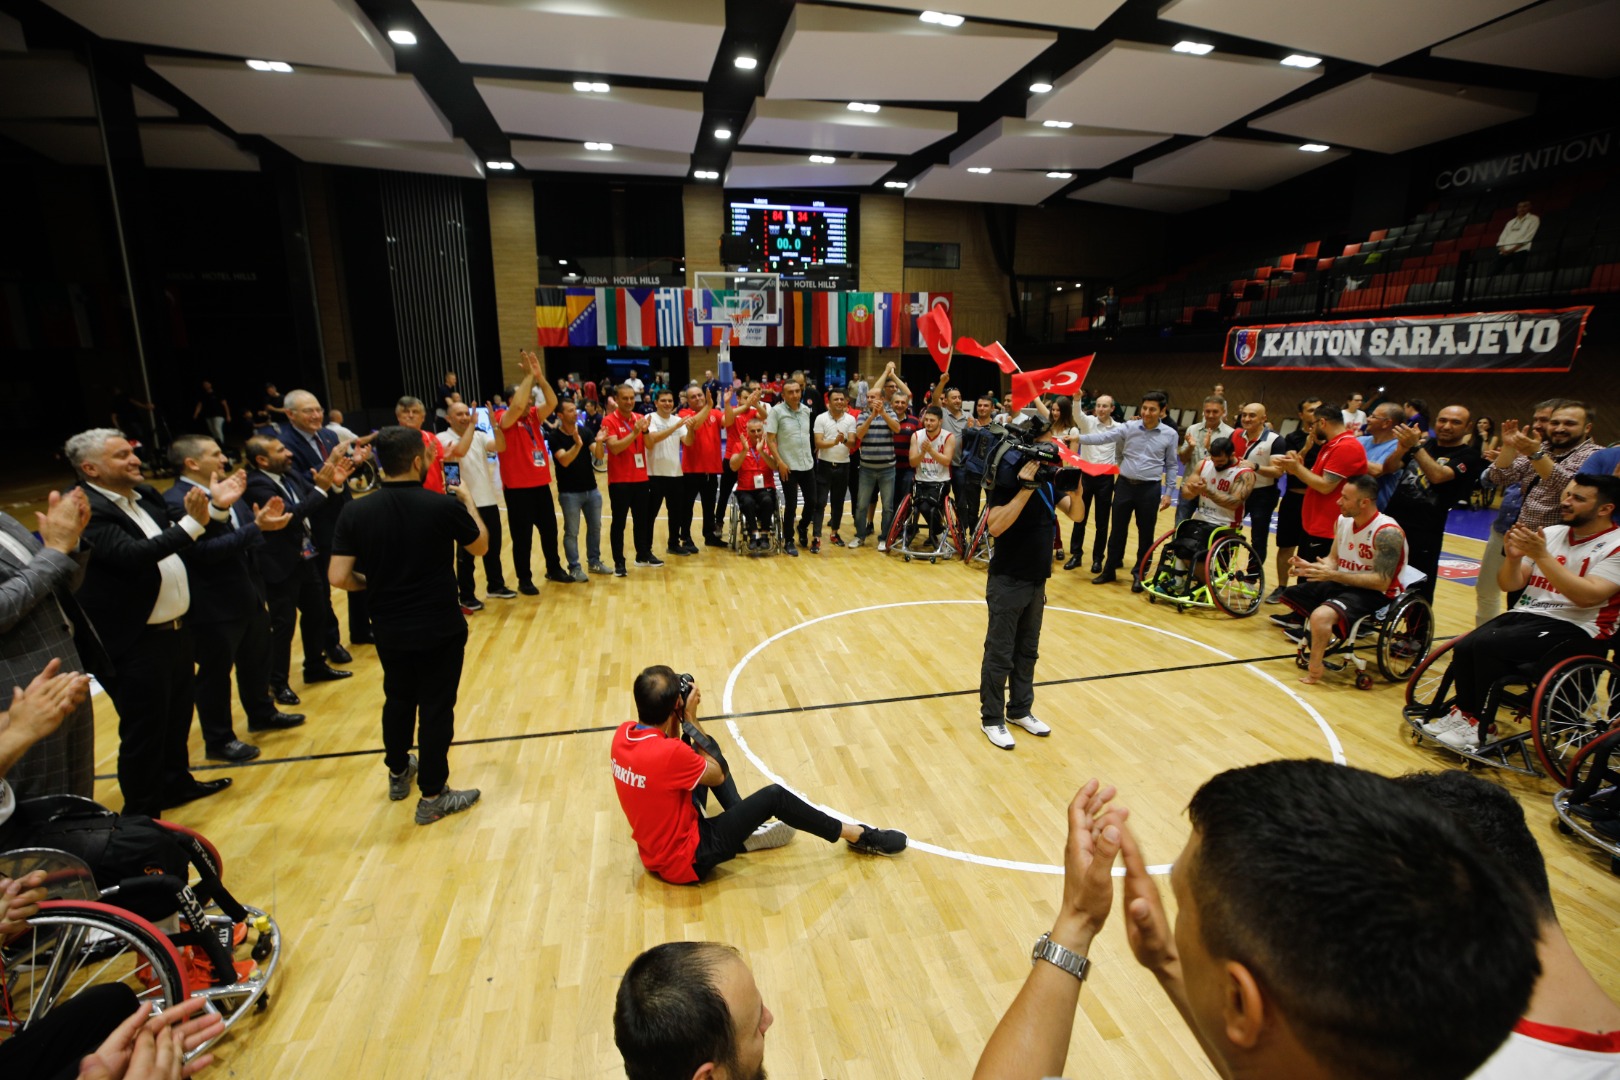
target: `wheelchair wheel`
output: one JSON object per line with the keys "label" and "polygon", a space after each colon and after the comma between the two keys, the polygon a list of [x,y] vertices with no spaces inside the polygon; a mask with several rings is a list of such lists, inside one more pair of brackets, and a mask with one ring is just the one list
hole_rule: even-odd
{"label": "wheelchair wheel", "polygon": [[723,538],[728,548],[734,553],[738,553],[742,551],[743,528],[741,510],[735,493],[729,496],[725,510],[725,518]]}
{"label": "wheelchair wheel", "polygon": [[1571,657],[1554,666],[1538,684],[1532,705],[1532,728],[1536,751],[1549,777],[1566,787],[1570,786],[1570,767],[1580,750],[1610,729],[1620,708],[1613,700],[1620,669],[1609,661],[1592,657]]}
{"label": "wheelchair wheel", "polygon": [[1246,539],[1237,534],[1228,534],[1217,539],[1207,552],[1205,566],[1205,577],[1210,598],[1217,608],[1229,615],[1240,618],[1251,616],[1259,611],[1265,594],[1265,577],[1263,561]]}
{"label": "wheelchair wheel", "polygon": [[1376,656],[1379,669],[1386,679],[1396,682],[1405,680],[1426,655],[1433,641],[1434,625],[1432,608],[1422,593],[1405,593],[1394,601],[1378,633]]}
{"label": "wheelchair wheel", "polygon": [[[1173,528],[1157,538],[1136,567],[1138,577],[1144,584],[1158,581],[1165,569],[1165,561],[1170,555],[1169,543],[1174,537],[1175,529]],[[1153,568],[1150,575],[1149,567]]]}
{"label": "wheelchair wheel", "polygon": [[1429,653],[1413,670],[1407,679],[1405,713],[1409,719],[1415,717],[1426,721],[1444,714],[1456,700],[1449,669],[1454,645],[1461,637],[1451,639]]}
{"label": "wheelchair wheel", "polygon": [[974,568],[987,568],[993,552],[994,538],[987,529],[987,514],[981,514],[972,537],[963,553],[964,561]]}
{"label": "wheelchair wheel", "polygon": [[0,1028],[21,1031],[56,1007],[95,986],[119,983],[128,987],[143,1003],[164,1009],[184,999],[190,993],[181,960],[168,938],[151,923],[117,907],[97,902],[73,901],[44,901],[38,914],[28,919],[28,929],[8,942],[1,951],[6,975]]}
{"label": "wheelchair wheel", "polygon": [[896,552],[900,548],[906,546],[899,542],[904,537],[913,505],[913,497],[909,492],[900,502],[895,514],[889,531],[885,539],[888,552]]}

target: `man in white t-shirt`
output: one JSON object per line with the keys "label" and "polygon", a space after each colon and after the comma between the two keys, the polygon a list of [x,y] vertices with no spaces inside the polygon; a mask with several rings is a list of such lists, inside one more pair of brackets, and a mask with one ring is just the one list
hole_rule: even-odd
{"label": "man in white t-shirt", "polygon": [[1505,257],[1519,256],[1530,250],[1531,243],[1539,228],[1540,218],[1531,212],[1531,204],[1527,199],[1516,203],[1516,215],[1504,225],[1497,242],[1498,253]]}
{"label": "man in white t-shirt", "polygon": [[1565,486],[1560,505],[1560,524],[1539,530],[1517,522],[1505,535],[1505,559],[1497,574],[1503,592],[1523,592],[1517,606],[1472,631],[1453,646],[1449,670],[1458,698],[1448,713],[1424,725],[1425,730],[1454,749],[1478,745],[1478,719],[1491,686],[1503,672],[1528,664],[1542,671],[1571,656],[1600,654],[1604,648],[1596,644],[1611,637],[1620,623],[1620,532],[1615,529],[1614,514],[1620,502],[1620,477],[1580,473]]}
{"label": "man in white t-shirt", "polygon": [[[486,580],[486,594],[492,598],[511,599],[518,595],[505,584],[501,563],[502,528],[499,502],[489,463],[489,455],[503,451],[506,441],[497,427],[495,437],[478,428],[469,407],[463,402],[454,402],[445,410],[449,428],[435,436],[443,447],[445,462],[452,462],[459,468],[461,486],[466,487],[479,516],[485,524],[489,539],[488,549],[482,557]],[[475,597],[474,558],[458,545],[456,558],[459,593],[463,609],[479,610],[484,605]]]}
{"label": "man in white t-shirt", "polygon": [[644,385],[643,381],[639,379],[637,369],[633,368],[629,370],[628,376],[623,385],[627,385],[634,391],[638,398],[644,391]]}
{"label": "man in white t-shirt", "polygon": [[651,498],[648,514],[651,519],[656,519],[661,505],[665,508],[667,524],[671,527],[666,551],[673,555],[683,556],[697,554],[698,548],[681,540],[673,527],[680,513],[679,504],[685,492],[685,482],[680,453],[682,433],[687,430],[686,420],[675,413],[673,391],[664,388],[657,396],[655,411],[649,418],[645,441],[648,448],[648,476],[650,484]]}
{"label": "man in white t-shirt", "polygon": [[819,553],[823,521],[831,499],[830,540],[834,546],[845,546],[839,532],[850,479],[851,449],[856,443],[857,420],[848,410],[848,398],[843,389],[833,388],[827,394],[828,410],[815,418],[812,428],[812,438],[816,454],[815,474],[817,504],[812,526],[811,553]]}
{"label": "man in white t-shirt", "polygon": [[912,495],[916,505],[918,518],[926,520],[929,528],[929,542],[938,548],[944,541],[942,521],[943,505],[951,475],[950,470],[956,438],[942,427],[943,409],[937,405],[930,405],[923,412],[923,428],[913,435],[909,454],[911,466],[915,471]]}

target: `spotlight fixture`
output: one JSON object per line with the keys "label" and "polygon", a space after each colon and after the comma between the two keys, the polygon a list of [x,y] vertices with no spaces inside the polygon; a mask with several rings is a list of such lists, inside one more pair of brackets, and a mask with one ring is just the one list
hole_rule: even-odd
{"label": "spotlight fixture", "polygon": [[1297,54],[1292,54],[1279,61],[1283,65],[1306,69],[1313,68],[1321,63],[1322,58]]}
{"label": "spotlight fixture", "polygon": [[695,179],[706,180],[714,180],[719,178],[719,173],[716,171],[699,169],[694,171],[693,175]]}
{"label": "spotlight fixture", "polygon": [[952,28],[961,26],[964,21],[964,17],[960,15],[950,14],[929,10],[924,10],[919,16],[920,21]]}
{"label": "spotlight fixture", "polygon": [[1033,93],[1040,94],[1048,93],[1053,89],[1053,85],[1047,82],[1041,81],[1030,84],[1029,91]]}
{"label": "spotlight fixture", "polygon": [[899,180],[884,181],[884,187],[890,189],[904,189],[909,186],[908,182]]}
{"label": "spotlight fixture", "polygon": [[611,89],[610,85],[604,82],[595,82],[582,80],[572,82],[573,88],[577,91],[584,92],[607,93]]}
{"label": "spotlight fixture", "polygon": [[597,151],[608,152],[614,149],[613,143],[588,141],[583,144],[585,149],[589,151]]}
{"label": "spotlight fixture", "polygon": [[564,266],[568,265],[568,259],[556,259],[557,263]]}
{"label": "spotlight fixture", "polygon": [[1070,172],[1062,171],[1050,171],[1045,174],[1047,178],[1056,179],[1072,179],[1074,175]]}
{"label": "spotlight fixture", "polygon": [[1063,286],[1059,285],[1055,287],[1055,291],[1063,291]]}
{"label": "spotlight fixture", "polygon": [[835,163],[837,159],[832,156],[813,154],[808,157],[809,162],[820,164],[831,164]]}
{"label": "spotlight fixture", "polygon": [[992,172],[992,168],[988,167],[968,167],[966,171],[970,173],[979,174],[989,174]]}
{"label": "spotlight fixture", "polygon": [[756,68],[758,64],[757,58],[750,56],[740,55],[734,58],[734,66],[739,69],[746,70],[752,70]]}
{"label": "spotlight fixture", "polygon": [[719,140],[728,140],[732,137],[733,133],[729,128],[721,127],[715,129],[713,133],[715,138]]}
{"label": "spotlight fixture", "polygon": [[290,64],[281,61],[247,60],[246,64],[253,70],[263,72],[286,73],[292,73],[294,69]]}
{"label": "spotlight fixture", "polygon": [[850,102],[847,106],[847,110],[869,113],[876,113],[880,111],[881,106],[876,104],[857,102]]}
{"label": "spotlight fixture", "polygon": [[405,29],[394,29],[387,32],[389,39],[395,44],[403,46],[412,46],[417,44],[417,38],[413,31]]}
{"label": "spotlight fixture", "polygon": [[1058,129],[1068,129],[1074,127],[1073,122],[1057,120],[1047,120],[1042,122],[1044,127]]}
{"label": "spotlight fixture", "polygon": [[1171,49],[1176,52],[1202,56],[1213,51],[1214,45],[1183,40],[1176,43]]}
{"label": "spotlight fixture", "polygon": [[1324,152],[1329,150],[1330,146],[1326,144],[1314,143],[1307,143],[1299,146],[1298,149],[1305,152],[1318,153]]}

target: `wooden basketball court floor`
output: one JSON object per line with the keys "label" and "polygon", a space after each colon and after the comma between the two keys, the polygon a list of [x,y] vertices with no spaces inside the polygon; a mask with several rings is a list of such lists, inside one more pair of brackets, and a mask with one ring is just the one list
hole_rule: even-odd
{"label": "wooden basketball court floor", "polygon": [[[1386,774],[1459,767],[1457,758],[1408,743],[1396,684],[1359,692],[1342,673],[1315,687],[1299,686],[1292,648],[1268,621],[1154,607],[1122,585],[1091,586],[1086,571],[1055,572],[1049,588],[1035,712],[1055,729],[1048,740],[1020,734],[1016,752],[994,750],[978,731],[976,689],[984,628],[983,573],[957,563],[934,566],[830,546],[817,556],[748,560],[719,549],[584,585],[543,584],[540,597],[497,601],[471,619],[451,783],[484,790],[476,808],[426,828],[412,823],[414,801],[388,802],[380,748],[381,673],[371,648],[355,647],[354,679],[302,688],[305,727],[256,737],[264,756],[244,768],[207,764],[195,729],[191,754],[201,776],[234,776],[230,791],[172,813],[217,841],[236,894],[275,913],[288,943],[270,1006],[221,1044],[219,1074],[244,1077],[622,1077],[610,1019],[620,973],[640,950],[670,939],[722,940],[742,950],[777,1021],[767,1038],[767,1067],[780,1077],[964,1077],[1027,972],[1029,948],[1055,915],[1067,800],[1090,775],[1117,784],[1152,863],[1170,864],[1188,834],[1184,806],[1200,782],[1225,768],[1287,756],[1335,757]],[[896,859],[863,858],[805,836],[778,850],[740,856],[699,887],[670,887],[642,871],[607,768],[612,729],[633,715],[631,679],[653,662],[695,674],[703,691],[702,712],[746,793],[777,778],[835,811],[910,834],[912,848]],[[1173,1009],[1128,954],[1117,910],[1097,943],[1070,1050],[1068,1074],[1159,1078],[1213,1075]],[[1486,771],[1521,800],[1548,860],[1557,904],[1575,946],[1609,991],[1620,995],[1620,887],[1602,854],[1552,829],[1551,782]],[[104,694],[96,699],[99,798],[116,808],[116,715]],[[1437,590],[1441,634],[1472,626],[1472,589],[1443,580]],[[1479,543],[1452,536],[1448,549],[1477,557]]]}

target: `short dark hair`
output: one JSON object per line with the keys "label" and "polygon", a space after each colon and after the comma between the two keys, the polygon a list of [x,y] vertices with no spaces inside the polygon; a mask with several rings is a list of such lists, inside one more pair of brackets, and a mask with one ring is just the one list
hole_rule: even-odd
{"label": "short dark hair", "polygon": [[1210,455],[1226,455],[1230,456],[1235,454],[1235,446],[1232,440],[1226,437],[1215,437],[1209,444],[1208,450]]}
{"label": "short dark hair", "polygon": [[395,408],[398,410],[408,411],[421,408],[425,411],[425,405],[422,400],[410,395],[404,395],[397,400]]}
{"label": "short dark hair", "polygon": [[1573,477],[1573,483],[1585,487],[1597,489],[1600,505],[1605,502],[1620,508],[1620,478],[1613,475],[1582,472]]}
{"label": "short dark hair", "polygon": [[1139,407],[1149,402],[1153,402],[1159,407],[1161,411],[1167,408],[1169,397],[1165,392],[1157,390],[1152,390],[1143,394],[1140,400]]}
{"label": "short dark hair", "polygon": [[1555,407],[1554,412],[1570,409],[1582,409],[1586,423],[1595,423],[1596,413],[1595,408],[1585,401],[1573,399],[1564,399]]}
{"label": "short dark hair", "polygon": [[1345,483],[1355,488],[1366,498],[1375,499],[1379,488],[1379,481],[1369,474],[1364,473],[1347,479]]}
{"label": "short dark hair", "polygon": [[667,388],[663,388],[657,393],[656,397],[661,398],[665,396],[669,396],[673,402],[675,396],[673,390]]}
{"label": "short dark hair", "polygon": [[1494,853],[1517,881],[1527,889],[1542,919],[1549,920],[1556,916],[1544,859],[1536,841],[1528,828],[1523,810],[1517,799],[1499,785],[1459,770],[1417,773],[1395,778],[1396,782],[1429,798],[1443,807],[1484,850]]}
{"label": "short dark hair", "polygon": [[248,464],[255,469],[259,468],[258,459],[262,457],[268,457],[272,451],[272,444],[279,444],[279,439],[273,436],[253,435],[244,443],[244,450]]}
{"label": "short dark hair", "polygon": [[[1204,943],[1215,958],[1241,961],[1282,1009],[1307,1052],[1348,1078],[1467,1077],[1501,1044],[1525,1008],[1539,973],[1537,920],[1527,893],[1446,814],[1424,797],[1372,773],[1319,760],[1275,761],[1220,773],[1201,787],[1188,806],[1198,849],[1186,869]],[[1431,1019],[1443,1013],[1453,1021],[1442,1028]]]}
{"label": "short dark hair", "polygon": [[170,464],[177,470],[184,470],[186,459],[197,459],[208,444],[214,442],[211,436],[196,434],[182,434],[174,439],[170,447],[168,456]]}
{"label": "short dark hair", "polygon": [[633,694],[640,723],[650,726],[661,726],[668,718],[680,697],[679,679],[673,669],[666,665],[656,665],[645,668],[636,678],[633,685]]}
{"label": "short dark hair", "polygon": [[929,404],[923,411],[925,416],[933,416],[942,419],[944,414],[943,410],[939,405]]}
{"label": "short dark hair", "polygon": [[1318,404],[1314,411],[1315,418],[1319,420],[1325,419],[1332,423],[1342,425],[1346,423],[1345,410],[1340,404]]}
{"label": "short dark hair", "polygon": [[995,404],[994,398],[987,394],[976,397],[976,403],[981,402],[989,403],[993,408]]}
{"label": "short dark hair", "polygon": [[1322,398],[1312,397],[1306,397],[1298,401],[1296,407],[1296,412],[1303,412],[1309,404],[1321,405]]}
{"label": "short dark hair", "polygon": [[734,1076],[738,1066],[738,1048],[731,1009],[713,980],[715,969],[724,959],[737,957],[736,950],[719,943],[678,941],[657,945],[634,958],[622,978],[614,1008],[614,1034],[629,1080],[688,1080],[703,1064],[713,1062]]}
{"label": "short dark hair", "polygon": [[386,476],[400,476],[410,471],[414,458],[425,457],[424,440],[421,432],[416,429],[399,425],[389,425],[381,429],[375,441],[374,450],[380,470]]}

